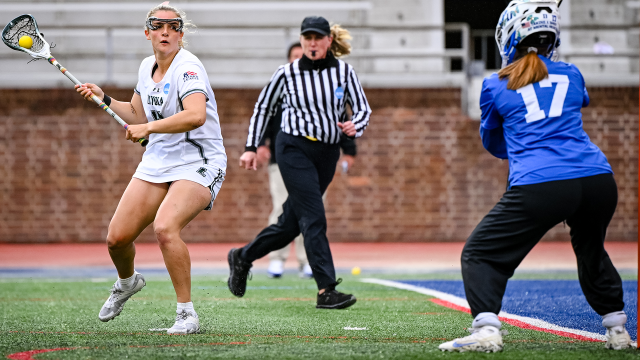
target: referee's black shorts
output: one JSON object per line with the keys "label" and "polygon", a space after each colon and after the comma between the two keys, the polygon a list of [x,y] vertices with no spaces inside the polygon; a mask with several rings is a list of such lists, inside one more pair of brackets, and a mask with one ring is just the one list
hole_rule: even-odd
{"label": "referee's black shorts", "polygon": [[512,187],[483,219],[469,237],[462,253],[462,271],[467,299],[474,317],[480,312],[492,312],[497,314],[500,310],[507,282],[523,259],[548,230],[564,220],[570,228],[571,240],[577,259],[579,280],[586,299],[594,310],[601,315],[622,310],[624,306],[621,279],[604,248],[606,231],[617,205],[617,187],[612,174],[601,174],[588,177]]}

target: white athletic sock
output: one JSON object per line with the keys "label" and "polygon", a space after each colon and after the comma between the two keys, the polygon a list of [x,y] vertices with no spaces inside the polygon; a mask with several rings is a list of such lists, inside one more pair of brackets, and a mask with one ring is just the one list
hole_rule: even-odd
{"label": "white athletic sock", "polygon": [[501,323],[497,315],[493,313],[489,312],[484,312],[478,314],[473,321],[472,326],[474,328],[479,328],[485,326],[491,326],[495,327],[499,329],[501,328]]}
{"label": "white athletic sock", "polygon": [[178,314],[182,313],[183,310],[186,310],[184,311],[195,313],[193,302],[189,302],[185,303],[177,303],[177,312]]}
{"label": "white athletic sock", "polygon": [[137,273],[135,270],[134,273],[131,277],[125,279],[119,278],[118,281],[120,289],[124,290],[128,290],[134,285],[133,282]]}
{"label": "white athletic sock", "polygon": [[616,311],[618,312],[614,312],[603,315],[602,325],[607,328],[611,328],[617,326],[623,326],[625,325],[627,321],[627,317],[624,311]]}

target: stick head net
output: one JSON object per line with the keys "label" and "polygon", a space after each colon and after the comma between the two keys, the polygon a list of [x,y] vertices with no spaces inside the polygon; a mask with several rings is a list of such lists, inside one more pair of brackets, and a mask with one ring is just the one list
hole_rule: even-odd
{"label": "stick head net", "polygon": [[[4,43],[12,49],[25,52],[35,58],[47,58],[51,56],[49,44],[43,38],[38,29],[36,21],[31,15],[26,14],[17,17],[8,23],[5,27],[2,33],[2,39]],[[29,36],[32,40],[32,47],[27,48],[20,46],[19,41],[24,36]]]}

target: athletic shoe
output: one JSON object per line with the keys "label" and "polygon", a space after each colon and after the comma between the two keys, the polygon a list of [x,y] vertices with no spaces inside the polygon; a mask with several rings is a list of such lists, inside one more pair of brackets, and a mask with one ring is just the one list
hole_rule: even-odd
{"label": "athletic shoe", "polygon": [[230,274],[228,280],[228,286],[231,292],[237,297],[241,297],[245,294],[247,278],[250,273],[249,271],[252,266],[251,263],[241,260],[239,256],[241,249],[232,248],[228,254],[228,261],[230,269]]}
{"label": "athletic shoe", "polygon": [[607,328],[605,336],[607,340],[605,346],[608,349],[618,350],[625,349],[631,347],[631,341],[630,336],[624,326],[617,326],[613,327]]}
{"label": "athletic shoe", "polygon": [[167,334],[191,334],[199,332],[199,320],[198,316],[195,311],[191,312],[191,311],[182,310],[176,317],[175,323],[172,327],[167,330]]}
{"label": "athletic shoe", "polygon": [[112,287],[110,296],[102,307],[99,313],[99,319],[104,322],[111,320],[120,314],[127,300],[132,296],[143,288],[146,284],[144,277],[140,274],[136,272],[132,288],[127,290],[121,290],[118,281]]}
{"label": "athletic shoe", "polygon": [[444,343],[438,346],[441,351],[454,351],[463,352],[467,351],[484,352],[488,353],[501,351],[503,348],[502,332],[496,327],[487,325],[476,329],[472,329],[472,334],[468,336]]}
{"label": "athletic shoe", "polygon": [[284,269],[284,265],[283,261],[279,260],[271,260],[268,268],[267,271],[270,278],[279,278],[282,276]]}
{"label": "athletic shoe", "polygon": [[313,274],[311,268],[309,264],[305,264],[301,269],[299,273],[299,277],[303,279],[311,279],[313,278]]}
{"label": "athletic shoe", "polygon": [[339,278],[335,284],[327,288],[323,294],[317,294],[317,303],[316,308],[323,309],[341,309],[349,307],[356,303],[356,297],[350,294],[345,294],[335,290],[335,287],[343,281]]}

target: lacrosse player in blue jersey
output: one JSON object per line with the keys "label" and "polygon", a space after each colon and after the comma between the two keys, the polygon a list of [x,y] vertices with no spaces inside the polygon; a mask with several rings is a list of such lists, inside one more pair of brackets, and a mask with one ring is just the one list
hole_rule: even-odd
{"label": "lacrosse player in blue jersey", "polygon": [[517,0],[511,2],[501,16],[495,35],[502,57],[502,69],[484,80],[480,101],[482,112],[480,133],[483,145],[494,156],[509,161],[509,187],[499,202],[483,219],[469,237],[461,255],[462,271],[466,295],[474,319],[471,335],[441,344],[440,350],[494,352],[502,350],[503,346],[499,314],[508,279],[523,259],[549,229],[564,221],[570,227],[571,241],[577,260],[579,280],[588,303],[603,319],[602,323],[606,330],[606,348],[619,350],[630,346],[630,337],[625,328],[627,318],[624,312],[622,281],[603,246],[607,228],[617,205],[617,188],[611,167],[602,151],[592,143],[583,129],[581,109],[590,103],[581,72],[574,65],[555,61],[559,44],[559,0]]}

